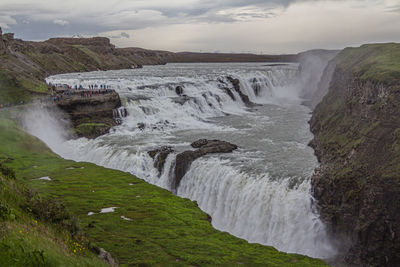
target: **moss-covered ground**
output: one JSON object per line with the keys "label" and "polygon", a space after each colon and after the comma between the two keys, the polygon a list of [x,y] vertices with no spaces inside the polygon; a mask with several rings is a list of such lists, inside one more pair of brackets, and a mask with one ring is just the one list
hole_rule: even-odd
{"label": "moss-covered ground", "polygon": [[[4,111],[0,113],[0,160],[8,159],[6,166],[15,170],[16,176],[15,182],[38,191],[44,199],[51,199],[64,204],[68,212],[79,218],[81,228],[93,245],[104,248],[117,258],[122,266],[217,266],[326,266],[323,261],[300,255],[279,252],[272,247],[250,244],[246,241],[216,230],[211,225],[208,215],[201,211],[194,202],[174,196],[169,192],[149,184],[127,173],[108,169],[88,163],[79,163],[63,159],[53,153],[39,140],[23,132],[14,121],[4,118],[9,116]],[[17,219],[12,223],[5,223],[12,226],[7,233],[2,233],[3,243],[20,238],[19,228],[23,228],[23,233],[32,231],[32,241],[27,240],[24,244],[30,247],[30,251],[44,251],[46,258],[50,255],[52,243],[41,244],[43,240],[39,242],[34,239],[39,230],[35,229],[29,218],[24,221]],[[100,209],[109,207],[117,207],[114,212],[100,214]],[[8,257],[15,253],[15,249],[3,252]],[[51,177],[51,181],[37,179],[44,176]],[[77,256],[76,260],[85,266],[86,262]],[[61,258],[54,257],[54,262],[62,262]],[[8,202],[13,200],[1,199]],[[89,212],[96,213],[89,216]],[[39,238],[48,238],[44,235]],[[58,249],[55,243],[54,250]],[[18,227],[22,222],[24,226]],[[97,265],[87,261],[91,265]]]}
{"label": "moss-covered ground", "polygon": [[18,81],[9,74],[8,71],[4,70],[5,69],[0,69],[0,104],[1,106],[8,105],[12,105],[18,103],[22,101],[26,101],[30,100],[31,96],[29,93],[27,93],[25,89],[19,86]]}
{"label": "moss-covered ground", "polygon": [[46,200],[22,183],[15,175],[14,170],[6,165],[12,161],[11,157],[6,159],[2,158],[0,162],[0,266],[10,267],[15,266],[101,266],[108,266],[94,254],[89,247],[89,242],[82,232],[75,217],[68,213],[63,205],[59,202],[49,199]]}
{"label": "moss-covered ground", "polygon": [[335,59],[339,66],[344,72],[348,71],[352,72],[363,80],[368,80],[390,84],[399,80],[400,78],[400,43],[387,43],[385,44],[369,44],[356,48],[345,48]]}

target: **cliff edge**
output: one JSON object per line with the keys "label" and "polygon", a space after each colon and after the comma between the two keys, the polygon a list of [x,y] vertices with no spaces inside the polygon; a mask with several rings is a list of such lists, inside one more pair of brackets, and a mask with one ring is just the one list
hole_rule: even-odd
{"label": "cliff edge", "polygon": [[0,92],[0,104],[13,104],[23,101],[29,100],[34,96],[40,94],[46,94],[50,91],[44,81],[47,76],[63,73],[117,69],[126,69],[139,67],[145,64],[149,65],[154,64],[165,64],[167,56],[172,52],[148,50],[137,48],[117,48],[112,44],[108,38],[101,37],[85,38],[52,38],[43,42],[37,42],[25,41],[14,38],[14,34],[10,33],[3,34],[0,28],[0,85],[2,89]]}
{"label": "cliff edge", "polygon": [[311,143],[321,164],[313,176],[312,181],[315,199],[317,199],[321,216],[336,237],[342,241],[344,264],[366,266],[400,266],[400,64],[400,43],[362,45],[358,48],[346,48],[331,61],[325,72],[332,72],[327,94],[314,110],[310,125],[315,136]]}

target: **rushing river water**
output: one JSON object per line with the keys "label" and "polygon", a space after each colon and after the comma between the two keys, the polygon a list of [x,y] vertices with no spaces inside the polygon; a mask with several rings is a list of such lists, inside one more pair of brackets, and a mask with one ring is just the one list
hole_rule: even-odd
{"label": "rushing river water", "polygon": [[[277,64],[248,63],[244,64],[170,64],[163,66],[147,66],[141,69],[57,75],[48,78],[48,82],[84,86],[105,84],[113,86],[119,94],[128,113],[119,126],[113,128],[110,133],[93,140],[82,138],[75,140],[50,142],[49,131],[57,135],[53,125],[48,130],[45,126],[31,132],[44,140],[52,149],[63,157],[80,161],[87,161],[111,168],[127,171],[153,184],[171,190],[176,153],[190,149],[190,143],[201,138],[225,140],[238,145],[239,149],[229,154],[214,154],[195,160],[181,182],[175,193],[179,196],[189,198],[198,202],[200,208],[212,216],[212,223],[214,227],[250,241],[273,246],[282,251],[298,253],[321,258],[333,257],[335,250],[315,209],[311,192],[310,178],[317,162],[312,149],[307,146],[312,137],[309,128],[310,110],[302,105],[300,81],[297,64]],[[153,159],[148,155],[147,151],[168,145],[176,151],[169,155],[161,175],[153,165]],[[222,88],[232,86],[227,79],[228,76],[239,79],[241,91],[254,103],[261,104],[250,108],[246,107],[238,93],[232,90],[235,100]],[[184,96],[178,96],[176,86],[182,86]]]}

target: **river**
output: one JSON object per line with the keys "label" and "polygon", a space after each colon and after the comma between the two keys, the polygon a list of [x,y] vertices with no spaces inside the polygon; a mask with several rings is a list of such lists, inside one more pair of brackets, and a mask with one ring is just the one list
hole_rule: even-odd
{"label": "river", "polygon": [[[203,63],[199,64],[169,64],[162,66],[146,66],[142,69],[65,74],[49,77],[47,82],[83,86],[106,84],[115,89],[119,94],[128,114],[119,126],[114,127],[109,134],[90,140],[85,138],[66,140],[61,137],[54,143],[39,132],[45,131],[60,135],[61,129],[54,130],[54,125],[41,127],[41,131],[31,132],[44,140],[55,152],[68,159],[92,162],[106,167],[127,171],[148,182],[172,191],[179,196],[196,201],[201,209],[210,214],[215,228],[256,243],[271,245],[281,251],[297,253],[320,258],[331,258],[335,253],[335,249],[316,210],[311,192],[311,176],[318,163],[313,151],[307,144],[312,138],[308,123],[312,111],[302,104],[301,94],[302,86],[297,64],[239,63]],[[177,189],[171,188],[174,172],[176,153],[191,149],[190,143],[201,138],[225,140],[238,145],[239,149],[232,153],[208,155],[194,161]],[[153,165],[153,160],[146,152],[162,146],[171,146],[175,151],[168,156],[161,174]],[[256,105],[249,107],[232,87],[228,77],[240,80],[240,90]],[[182,88],[181,97],[177,93],[177,85]],[[228,95],[225,88],[230,88],[233,96]]]}

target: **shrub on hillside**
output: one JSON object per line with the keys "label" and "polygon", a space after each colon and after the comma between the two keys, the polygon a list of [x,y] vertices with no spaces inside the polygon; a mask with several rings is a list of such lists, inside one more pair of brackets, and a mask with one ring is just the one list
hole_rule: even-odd
{"label": "shrub on hillside", "polygon": [[81,231],[80,222],[78,218],[70,215],[63,204],[59,200],[55,199],[45,199],[35,192],[31,190],[27,190],[25,196],[26,194],[27,203],[25,208],[36,218],[43,221],[52,223],[57,224],[68,230],[72,235],[79,235]]}
{"label": "shrub on hillside", "polygon": [[13,169],[7,166],[3,163],[0,163],[0,171],[5,177],[10,179],[14,179],[16,178],[15,173]]}

